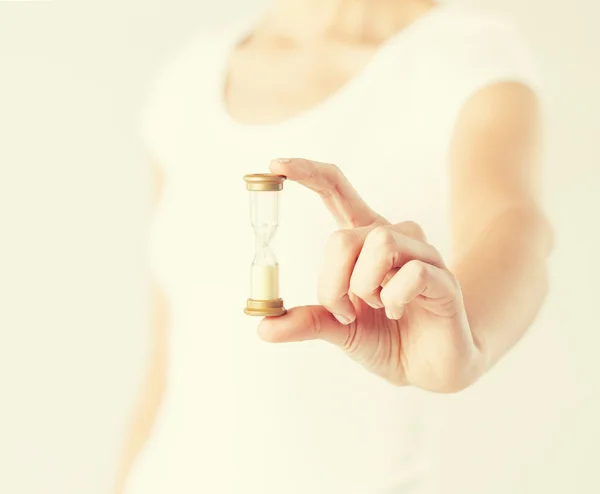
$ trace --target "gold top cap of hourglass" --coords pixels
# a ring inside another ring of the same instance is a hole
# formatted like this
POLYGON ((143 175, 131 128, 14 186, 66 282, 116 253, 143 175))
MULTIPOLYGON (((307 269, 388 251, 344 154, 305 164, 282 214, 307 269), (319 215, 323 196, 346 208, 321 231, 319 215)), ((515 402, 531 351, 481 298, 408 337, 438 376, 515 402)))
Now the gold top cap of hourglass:
POLYGON ((258 174, 248 174, 243 177, 247 188, 250 191, 278 191, 283 189, 283 184, 286 179, 286 176, 267 173, 260 173, 258 174))

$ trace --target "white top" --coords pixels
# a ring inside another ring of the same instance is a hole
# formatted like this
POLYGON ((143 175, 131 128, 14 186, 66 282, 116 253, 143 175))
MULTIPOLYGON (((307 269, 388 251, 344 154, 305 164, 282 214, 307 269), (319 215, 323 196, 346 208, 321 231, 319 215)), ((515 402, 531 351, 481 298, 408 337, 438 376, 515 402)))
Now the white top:
MULTIPOLYGON (((248 33, 248 23, 197 35, 170 64, 158 80, 143 119, 143 140, 166 171, 166 188, 152 227, 151 260, 170 303, 169 357, 167 390, 151 440, 135 464, 126 494, 412 494, 426 492, 432 478, 431 445, 426 435, 432 428, 424 391, 395 387, 365 371, 336 348, 324 342, 280 345, 261 343, 256 334, 257 319, 243 315, 254 248, 243 174, 266 171, 271 157, 304 157, 337 164, 373 208, 393 222, 412 219, 422 225, 430 241, 448 256, 448 148, 459 111, 469 97, 484 86, 503 81, 519 81, 532 86, 536 82, 524 48, 512 28, 504 22, 441 6, 383 44, 363 71, 320 104, 276 125, 244 125, 232 121, 223 104, 223 86, 227 59, 234 45, 248 33)), ((282 211, 274 249, 280 262, 281 292, 287 306, 316 303, 316 282, 323 244, 336 226, 315 194, 294 183, 286 183, 281 197, 282 211)))

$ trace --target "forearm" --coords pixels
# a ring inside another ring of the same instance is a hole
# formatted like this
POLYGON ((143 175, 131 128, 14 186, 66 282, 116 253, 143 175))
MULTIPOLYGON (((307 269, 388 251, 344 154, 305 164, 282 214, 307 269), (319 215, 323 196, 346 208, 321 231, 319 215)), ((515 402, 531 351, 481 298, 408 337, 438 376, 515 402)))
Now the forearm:
POLYGON ((547 289, 546 259, 551 243, 551 231, 543 216, 532 207, 513 207, 497 217, 479 237, 471 249, 457 261, 454 272, 461 286, 468 319, 474 339, 484 361, 483 369, 487 370, 499 360, 519 339, 533 321, 544 299, 547 289))

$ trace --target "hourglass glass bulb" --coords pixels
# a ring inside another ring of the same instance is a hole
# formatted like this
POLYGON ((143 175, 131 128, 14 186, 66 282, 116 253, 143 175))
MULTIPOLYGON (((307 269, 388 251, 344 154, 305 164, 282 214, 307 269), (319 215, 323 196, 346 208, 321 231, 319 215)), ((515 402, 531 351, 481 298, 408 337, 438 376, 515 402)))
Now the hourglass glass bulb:
POLYGON ((277 261, 270 245, 278 227, 279 199, 279 191, 283 189, 284 176, 271 174, 254 174, 243 177, 250 192, 250 210, 251 222, 255 236, 255 254, 251 269, 250 297, 247 301, 245 312, 250 315, 267 316, 282 315, 286 313, 282 300, 279 295, 279 269, 277 261))

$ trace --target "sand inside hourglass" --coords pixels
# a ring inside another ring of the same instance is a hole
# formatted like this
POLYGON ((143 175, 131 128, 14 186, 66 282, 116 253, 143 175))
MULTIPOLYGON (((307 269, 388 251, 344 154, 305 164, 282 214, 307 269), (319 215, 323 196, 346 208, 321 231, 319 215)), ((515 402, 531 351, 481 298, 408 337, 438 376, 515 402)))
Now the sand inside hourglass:
POLYGON ((252 265, 251 282, 251 292, 253 300, 271 300, 279 298, 279 286, 278 265, 259 265, 252 265))

